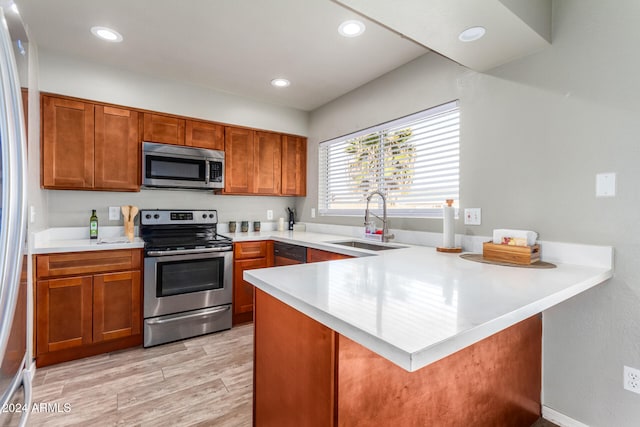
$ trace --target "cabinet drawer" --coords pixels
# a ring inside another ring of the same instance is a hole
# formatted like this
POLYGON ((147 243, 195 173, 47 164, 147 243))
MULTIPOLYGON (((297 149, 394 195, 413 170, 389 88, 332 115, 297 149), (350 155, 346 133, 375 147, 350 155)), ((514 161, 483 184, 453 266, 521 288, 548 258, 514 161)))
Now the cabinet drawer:
POLYGON ((240 259, 262 258, 268 256, 268 241, 253 241, 249 242, 244 242, 234 243, 234 259, 240 259))
POLYGON ((91 251, 87 252, 61 253, 41 255, 37 255, 36 260, 36 274, 37 278, 77 275, 92 273, 112 272, 120 270, 136 270, 140 269, 142 253, 141 250, 126 250, 91 251))

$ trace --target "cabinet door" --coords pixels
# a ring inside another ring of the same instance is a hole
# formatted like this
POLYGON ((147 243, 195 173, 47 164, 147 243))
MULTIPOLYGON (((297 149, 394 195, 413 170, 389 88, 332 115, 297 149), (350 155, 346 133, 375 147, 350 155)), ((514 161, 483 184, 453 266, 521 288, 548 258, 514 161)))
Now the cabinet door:
POLYGON ((140 162, 139 113, 131 110, 99 105, 95 105, 95 189, 134 191, 139 191, 140 162))
POLYGON ((283 135, 282 140, 282 194, 289 196, 306 196, 306 138, 283 135))
POLYGON ((225 127, 225 193, 248 194, 253 192, 253 153, 254 133, 252 130, 232 127, 225 127))
POLYGON ((144 140, 152 142, 163 143, 178 145, 185 145, 185 120, 180 118, 149 113, 144 113, 144 140))
POLYGON ((97 342, 140 334, 141 326, 141 314, 140 307, 141 301, 140 272, 136 271, 125 272, 95 275, 93 279, 93 342, 97 342))
POLYGON ((202 148, 216 150, 224 150, 224 126, 213 123, 190 120, 186 120, 186 130, 185 145, 202 148))
POLYGON ((254 161, 254 170, 253 174, 254 184, 253 186, 255 194, 279 195, 281 188, 281 175, 282 149, 281 134, 266 132, 255 132, 254 141, 254 153, 253 157, 254 161))
MULTIPOLYGON (((243 271, 248 270, 268 267, 267 258, 259 258, 257 259, 238 260, 234 262, 234 267, 233 274, 234 278, 233 283, 233 311, 234 317, 247 313, 252 313, 253 309, 253 295, 254 287, 243 279, 243 271)), ((250 314, 247 320, 251 320, 252 316, 250 314)))
POLYGON ((85 189, 92 188, 94 184, 94 104, 42 95, 42 184, 44 188, 75 189, 85 189))
POLYGON ((46 280, 37 282, 36 301, 36 351, 38 355, 50 352, 83 346, 92 343, 92 276, 81 276, 68 278, 46 280))

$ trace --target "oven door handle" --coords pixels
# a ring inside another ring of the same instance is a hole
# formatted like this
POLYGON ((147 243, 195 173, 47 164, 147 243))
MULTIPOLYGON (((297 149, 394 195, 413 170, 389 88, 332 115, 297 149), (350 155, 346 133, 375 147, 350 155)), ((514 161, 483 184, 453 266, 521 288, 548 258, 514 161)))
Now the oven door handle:
POLYGON ((216 307, 205 311, 201 311, 197 313, 190 313, 177 315, 169 317, 151 319, 147 319, 146 323, 151 325, 160 324, 164 324, 182 320, 191 319, 206 318, 219 313, 230 310, 232 306, 226 305, 228 306, 216 307))
POLYGON ((233 248, 227 247, 225 248, 211 248, 195 249, 175 250, 171 250, 147 251, 147 256, 165 256, 172 255, 195 254, 201 253, 222 252, 231 252, 233 248))

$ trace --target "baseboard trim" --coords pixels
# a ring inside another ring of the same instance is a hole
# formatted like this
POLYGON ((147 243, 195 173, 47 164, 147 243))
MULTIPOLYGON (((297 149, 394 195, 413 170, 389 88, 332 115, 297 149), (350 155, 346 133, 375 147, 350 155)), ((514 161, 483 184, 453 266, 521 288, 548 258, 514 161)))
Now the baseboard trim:
POLYGON ((555 410, 543 405, 542 408, 542 414, 543 418, 556 424, 562 427, 589 427, 588 425, 578 421, 555 410))

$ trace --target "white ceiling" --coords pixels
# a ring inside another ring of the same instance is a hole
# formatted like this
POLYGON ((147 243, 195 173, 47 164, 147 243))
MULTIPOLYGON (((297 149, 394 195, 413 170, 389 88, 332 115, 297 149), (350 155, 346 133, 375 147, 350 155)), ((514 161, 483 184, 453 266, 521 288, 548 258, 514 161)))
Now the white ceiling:
POLYGON ((552 0, 403 0, 400 8, 398 2, 386 0, 334 0, 344 5, 429 48, 471 69, 483 72, 548 47, 551 41, 551 28, 552 0), (458 36, 463 30, 480 25, 486 29, 486 35, 477 41, 464 43, 459 41, 458 36))
POLYGON ((16 0, 21 16, 38 48, 118 68, 206 87, 262 101, 310 111, 428 52, 426 48, 329 0, 189 0, 185 1, 147 0, 16 0), (336 30, 342 21, 356 18, 366 23, 366 32, 359 38, 343 38, 336 30), (97 25, 114 28, 124 36, 123 43, 110 43, 99 40, 90 33, 90 27, 97 25), (285 77, 291 81, 291 87, 276 89, 268 83, 275 77, 285 77))

